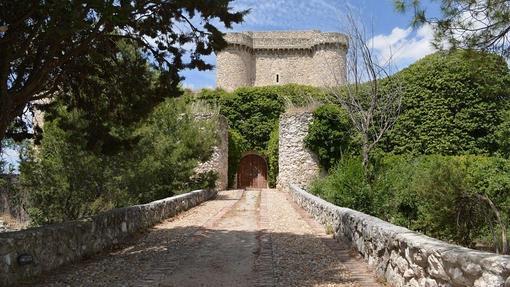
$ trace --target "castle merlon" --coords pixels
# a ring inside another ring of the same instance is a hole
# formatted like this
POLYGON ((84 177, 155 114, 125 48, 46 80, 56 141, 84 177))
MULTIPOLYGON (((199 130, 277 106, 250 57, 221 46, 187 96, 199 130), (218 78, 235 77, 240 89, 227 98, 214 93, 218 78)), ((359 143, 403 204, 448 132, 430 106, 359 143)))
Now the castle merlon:
POLYGON ((334 32, 327 32, 325 33, 315 30, 309 31, 283 31, 261 32, 244 32, 226 33, 225 38, 229 44, 243 46, 249 49, 258 50, 282 50, 286 49, 311 50, 320 45, 328 45, 341 46, 346 50, 348 47, 348 40, 346 35, 334 32))

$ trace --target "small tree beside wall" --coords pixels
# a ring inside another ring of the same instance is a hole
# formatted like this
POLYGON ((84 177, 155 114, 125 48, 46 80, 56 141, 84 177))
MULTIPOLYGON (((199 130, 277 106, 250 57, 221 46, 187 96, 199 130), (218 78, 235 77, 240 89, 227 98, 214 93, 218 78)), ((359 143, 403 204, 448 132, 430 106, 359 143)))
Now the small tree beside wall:
POLYGON ((400 113, 403 90, 402 85, 397 75, 391 75, 391 59, 381 65, 372 50, 364 27, 350 12, 347 16, 349 44, 349 51, 347 57, 347 71, 348 83, 345 87, 339 88, 341 82, 339 78, 337 87, 330 87, 331 92, 346 111, 354 126, 361 136, 361 151, 364 168, 368 166, 370 153, 381 140, 383 136, 395 123, 400 113))

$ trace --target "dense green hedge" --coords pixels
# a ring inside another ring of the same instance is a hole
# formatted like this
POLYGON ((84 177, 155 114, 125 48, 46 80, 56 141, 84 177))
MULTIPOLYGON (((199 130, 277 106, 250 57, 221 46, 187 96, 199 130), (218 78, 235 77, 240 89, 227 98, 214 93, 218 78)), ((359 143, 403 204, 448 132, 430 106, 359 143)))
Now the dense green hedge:
POLYGON ((503 114, 509 107, 508 101, 510 94, 510 74, 508 66, 504 59, 497 55, 485 53, 460 50, 452 52, 439 52, 426 57, 400 72, 399 76, 404 84, 404 92, 401 115, 392 130, 388 132, 383 146, 385 150, 399 154, 411 153, 416 154, 442 154, 446 155, 469 154, 492 154, 498 151, 498 144, 495 134, 503 120, 503 114))
POLYGON ((360 159, 344 157, 329 176, 314 183, 310 191, 337 205, 352 208, 370 214, 399 225, 422 232, 430 236, 471 247, 480 244, 494 247, 501 244, 500 239, 501 227, 495 219, 495 214, 484 200, 480 199, 479 194, 491 200, 501 214, 503 223, 507 228, 510 218, 510 161, 502 158, 477 156, 445 156, 433 155, 413 157, 387 155, 376 160, 370 176, 366 176, 360 159))

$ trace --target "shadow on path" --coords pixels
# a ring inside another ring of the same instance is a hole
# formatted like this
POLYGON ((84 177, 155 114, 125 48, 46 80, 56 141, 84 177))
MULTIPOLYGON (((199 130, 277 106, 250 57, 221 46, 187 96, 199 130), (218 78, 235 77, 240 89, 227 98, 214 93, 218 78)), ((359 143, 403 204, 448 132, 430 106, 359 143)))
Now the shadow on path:
MULTIPOLYGON (((142 243, 137 240, 123 249, 100 255, 69 266, 54 270, 51 275, 35 278, 33 282, 40 282, 34 285, 30 284, 23 286, 257 286, 257 275, 254 265, 260 252, 258 246, 251 243, 251 238, 258 238, 262 233, 241 231, 206 229, 197 235, 192 231, 201 230, 200 225, 181 228, 152 230, 142 243), (184 234, 189 238, 181 242, 179 236, 184 234)), ((323 266, 321 257, 314 254, 312 250, 297 249, 293 251, 304 260, 283 264, 274 263, 275 282, 278 287, 279 277, 293 276, 300 286, 330 286, 334 284, 356 285, 356 279, 349 279, 349 270, 345 270, 340 259, 335 266, 323 266)), ((321 239, 311 235, 300 235, 289 233, 271 233, 273 242, 286 242, 297 247, 305 241, 321 239)))

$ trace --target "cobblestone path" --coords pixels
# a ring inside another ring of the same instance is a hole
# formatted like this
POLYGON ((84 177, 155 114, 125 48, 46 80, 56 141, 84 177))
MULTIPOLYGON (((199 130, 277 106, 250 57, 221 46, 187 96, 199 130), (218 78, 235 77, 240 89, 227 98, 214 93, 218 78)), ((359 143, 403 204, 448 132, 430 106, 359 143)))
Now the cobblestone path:
POLYGON ((50 275, 35 279, 39 282, 27 286, 206 286, 381 286, 363 263, 353 257, 329 236, 325 234, 324 228, 317 224, 301 209, 289 199, 286 193, 270 190, 256 190, 240 191, 221 191, 215 200, 210 201, 157 225, 148 232, 140 235, 118 250, 100 255, 56 270, 50 275))

